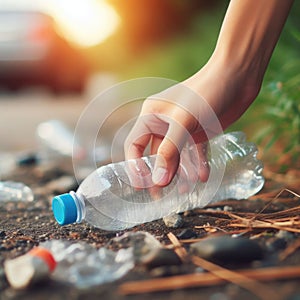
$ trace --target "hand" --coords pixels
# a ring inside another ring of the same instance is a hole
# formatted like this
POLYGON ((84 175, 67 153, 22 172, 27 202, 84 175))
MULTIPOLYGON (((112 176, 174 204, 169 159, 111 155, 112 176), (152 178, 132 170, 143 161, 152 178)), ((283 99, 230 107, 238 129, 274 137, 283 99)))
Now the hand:
POLYGON ((223 22, 214 52, 207 64, 192 77, 177 85, 145 100, 141 113, 125 144, 125 152, 126 158, 136 158, 142 156, 147 145, 151 143, 151 153, 157 153, 158 157, 152 177, 155 183, 163 186, 169 184, 177 170, 181 151, 185 143, 195 141, 199 159, 199 176, 201 180, 206 180, 209 175, 202 143, 227 127, 240 117, 256 97, 260 89, 264 74, 273 51, 294 0, 279 1, 275 0, 264 1, 240 0, 231 0, 223 22))
MULTIPOLYGON (((261 82, 251 81, 250 77, 233 69, 223 68, 218 64, 209 62, 201 70, 189 79, 145 100, 140 114, 125 143, 125 151, 126 159, 137 158, 142 156, 148 144, 150 144, 150 154, 158 154, 152 178, 154 183, 161 186, 167 185, 175 175, 180 161, 180 154, 185 144, 195 144, 198 155, 198 167, 197 174, 201 181, 207 181, 209 174, 209 170, 206 155, 205 141, 220 133, 241 115, 255 98, 259 90, 261 82)), ((195 160, 191 160, 193 165, 195 160)))

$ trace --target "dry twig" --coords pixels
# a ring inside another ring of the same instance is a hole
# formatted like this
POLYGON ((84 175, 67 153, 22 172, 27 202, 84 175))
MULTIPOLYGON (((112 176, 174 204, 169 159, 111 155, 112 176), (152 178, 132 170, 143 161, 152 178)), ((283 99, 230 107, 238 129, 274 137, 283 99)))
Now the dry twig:
POLYGON ((220 278, 233 283, 249 291, 260 299, 266 299, 264 300, 274 299, 278 299, 278 295, 271 289, 258 282, 254 279, 246 276, 238 272, 227 269, 199 257, 193 256, 192 260, 194 264, 206 270, 220 278))
POLYGON ((179 242, 177 238, 172 232, 168 233, 168 237, 172 243, 174 247, 174 250, 176 253, 180 258, 183 262, 187 262, 188 260, 188 254, 184 247, 183 248, 180 242, 179 242))
MULTIPOLYGON (((227 280, 211 273, 199 273, 197 274, 193 274, 174 276, 166 278, 161 278, 139 281, 128 282, 121 285, 118 290, 122 295, 133 294, 138 294, 171 290, 196 287, 224 284, 227 280)), ((268 281, 292 278, 300 278, 300 266, 291 266, 285 267, 279 266, 281 267, 272 267, 254 270, 252 269, 239 270, 234 272, 242 276, 255 280, 268 281)))
MULTIPOLYGON (((300 198, 300 195, 288 189, 283 189, 274 197, 257 213, 248 212, 246 213, 241 212, 231 213, 233 212, 219 211, 216 212, 212 211, 206 211, 204 210, 198 211, 202 214, 206 214, 218 218, 218 222, 222 221, 225 228, 221 228, 231 233, 230 228, 237 229, 241 229, 242 228, 249 232, 254 229, 271 229, 284 230, 296 233, 300 233, 300 206, 298 206, 281 211, 272 213, 263 213, 273 201, 281 196, 283 192, 288 192, 295 196, 300 198)), ((199 228, 207 230, 216 228, 220 228, 222 226, 211 226, 203 225, 194 227, 199 229, 199 228)))
POLYGON ((299 248, 300 248, 300 239, 297 239, 297 240, 287 247, 284 251, 280 253, 279 258, 279 260, 283 261, 284 260, 293 253, 299 248))
MULTIPOLYGON (((271 298, 276 300, 277 294, 260 283, 256 282, 256 281, 238 273, 227 269, 212 263, 204 259, 199 257, 193 256, 191 261, 196 265, 227 281, 231 282, 240 286, 248 290, 252 293, 257 296, 261 299, 265 299, 266 300, 271 298)), ((171 231, 168 235, 168 237, 174 246, 175 248, 175 252, 180 256, 183 261, 187 261, 188 255, 186 251, 182 246, 178 239, 171 231)))

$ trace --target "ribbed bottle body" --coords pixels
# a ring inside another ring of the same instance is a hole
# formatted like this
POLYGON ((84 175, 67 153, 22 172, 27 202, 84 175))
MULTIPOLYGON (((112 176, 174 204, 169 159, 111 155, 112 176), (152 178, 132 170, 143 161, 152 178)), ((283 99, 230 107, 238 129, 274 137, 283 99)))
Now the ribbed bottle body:
MULTIPOLYGON (((199 207, 203 207, 210 203, 226 199, 245 199, 256 193, 262 188, 264 181, 261 162, 256 158, 257 150, 255 145, 246 141, 244 134, 240 132, 236 132, 217 137, 210 142, 209 158, 210 176, 207 182, 192 179, 194 174, 189 167, 182 165, 172 181, 168 186, 162 188, 153 185, 151 178, 156 156, 150 156, 135 160, 110 164, 97 169, 82 182, 76 193, 84 199, 85 213, 85 220, 95 226, 108 230, 120 230, 132 227, 136 225, 158 219, 175 212, 180 212, 199 207)), ((192 164, 194 168, 198 164, 192 164)))

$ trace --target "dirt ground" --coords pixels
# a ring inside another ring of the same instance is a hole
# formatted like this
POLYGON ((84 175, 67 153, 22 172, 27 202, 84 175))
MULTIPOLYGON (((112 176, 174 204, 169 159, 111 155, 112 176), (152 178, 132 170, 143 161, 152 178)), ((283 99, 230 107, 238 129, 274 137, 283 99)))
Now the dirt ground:
MULTIPOLYGON (((51 200, 54 194, 63 192, 61 188, 49 185, 51 181, 66 175, 73 176, 73 171, 67 161, 64 165, 47 167, 41 166, 27 166, 17 168, 14 173, 10 175, 9 180, 21 181, 31 186, 35 194, 35 201, 30 203, 20 202, 0 203, 0 300, 17 299, 50 299, 56 300, 65 299, 105 299, 109 300, 118 299, 122 300, 147 299, 166 299, 171 300, 192 299, 260 299, 255 293, 239 284, 231 282, 230 276, 222 283, 197 287, 173 289, 158 292, 126 295, 120 293, 120 287, 125 283, 155 278, 153 274, 143 267, 136 267, 121 279, 115 282, 97 286, 87 290, 80 290, 53 280, 41 283, 24 291, 17 291, 11 288, 6 280, 3 268, 3 262, 7 259, 16 257, 26 252, 43 241, 51 239, 66 239, 74 241, 84 241, 98 248, 107 245, 112 238, 124 232, 108 232, 95 228, 85 223, 61 227, 54 220, 51 209, 51 200)), ((264 189, 256 196, 249 200, 236 201, 228 200, 211 206, 206 209, 196 210, 183 215, 184 225, 180 228, 167 228, 164 223, 160 220, 138 226, 128 231, 147 231, 156 237, 162 244, 167 246, 172 244, 167 235, 171 232, 176 236, 185 229, 192 229, 196 234, 194 241, 218 234, 241 234, 246 237, 256 239, 266 249, 264 260, 242 266, 236 265, 231 269, 236 272, 241 268, 257 270, 264 267, 276 267, 276 273, 280 273, 280 269, 287 266, 299 267, 298 278, 290 278, 286 276, 266 281, 262 280, 254 281, 258 288, 266 290, 266 298, 269 291, 275 292, 279 299, 300 299, 300 289, 299 285, 300 269, 299 207, 300 201, 298 196, 287 191, 278 196, 277 192, 282 189, 283 184, 267 178, 264 189), (240 226, 230 226, 237 215, 243 220, 259 220, 261 225, 255 222, 249 223, 242 222, 240 226), (289 238, 285 238, 285 244, 278 236, 279 230, 288 234, 289 238), (280 222, 284 219, 285 223, 280 222)), ((195 266, 183 264, 184 273, 193 272, 195 266)), ((184 249, 188 249, 193 240, 181 240, 184 249)), ((151 283, 141 283, 142 286, 151 283)), ((165 276, 159 280, 166 280, 165 276)), ((72 187, 76 190, 76 184, 72 187)))

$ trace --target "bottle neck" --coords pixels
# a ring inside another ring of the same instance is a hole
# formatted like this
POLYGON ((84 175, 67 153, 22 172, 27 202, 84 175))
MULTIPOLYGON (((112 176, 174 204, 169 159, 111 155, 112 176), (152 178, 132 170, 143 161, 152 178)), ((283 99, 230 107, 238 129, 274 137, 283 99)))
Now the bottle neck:
POLYGON ((78 193, 76 193, 73 191, 71 191, 70 194, 74 200, 75 204, 76 204, 77 212, 77 216, 76 223, 80 223, 85 217, 86 210, 85 207, 85 199, 83 195, 78 193))

